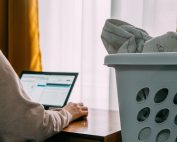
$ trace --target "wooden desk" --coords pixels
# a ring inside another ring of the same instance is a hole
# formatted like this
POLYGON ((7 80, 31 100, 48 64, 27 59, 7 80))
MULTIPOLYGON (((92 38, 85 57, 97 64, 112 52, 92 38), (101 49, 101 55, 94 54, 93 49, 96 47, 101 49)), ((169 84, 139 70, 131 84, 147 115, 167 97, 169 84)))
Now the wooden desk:
POLYGON ((89 109, 89 114, 86 120, 80 120, 73 122, 66 128, 61 132, 52 137, 45 142, 121 142, 120 127, 119 116, 117 111, 112 111, 93 109, 89 109))

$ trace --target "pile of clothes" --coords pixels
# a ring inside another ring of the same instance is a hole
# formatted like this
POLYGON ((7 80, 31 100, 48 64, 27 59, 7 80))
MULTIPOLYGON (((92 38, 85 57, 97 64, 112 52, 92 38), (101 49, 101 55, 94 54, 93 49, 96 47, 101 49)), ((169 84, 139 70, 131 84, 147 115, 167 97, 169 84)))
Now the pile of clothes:
POLYGON ((135 53, 154 52, 177 52, 177 33, 175 32, 167 32, 166 34, 156 37, 152 37, 145 31, 121 20, 111 19, 106 20, 106 21, 102 31, 101 38, 105 47, 109 54, 124 53, 135 53))

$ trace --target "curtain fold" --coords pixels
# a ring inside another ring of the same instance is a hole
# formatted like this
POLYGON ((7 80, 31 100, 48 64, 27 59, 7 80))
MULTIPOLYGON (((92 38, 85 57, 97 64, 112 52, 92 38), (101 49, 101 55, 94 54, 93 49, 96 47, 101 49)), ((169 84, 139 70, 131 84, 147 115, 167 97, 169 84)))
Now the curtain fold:
POLYGON ((117 87, 115 74, 115 70, 104 66, 104 58, 107 54, 100 37, 102 29, 106 19, 110 18, 110 17, 123 20, 136 26, 145 29, 150 35, 155 36, 170 30, 175 30, 176 19, 175 15, 177 10, 176 7, 176 0, 125 0, 53 0, 39 0, 40 27, 41 35, 41 46, 43 58, 43 69, 47 71, 74 71, 79 72, 79 75, 71 96, 71 101, 83 101, 88 107, 118 110, 117 87))
POLYGON ((4 0, 0 0, 0 48, 5 55, 7 56, 8 52, 8 8, 7 10, 8 5, 8 1, 4 0))
POLYGON ((0 0, 0 23, 1 21, 0 28, 0 48, 8 59, 14 68, 17 73, 20 74, 22 70, 31 70, 38 71, 42 70, 41 57, 41 55, 39 45, 39 40, 38 19, 38 0, 0 0))
MULTIPOLYGON (((107 109, 114 108, 113 103, 109 104, 109 99, 112 98, 109 94, 109 68, 104 65, 104 58, 107 53, 102 43, 101 38, 101 34, 102 28, 106 19, 110 17, 110 0, 49 0, 39 0, 39 11, 41 38, 41 47, 43 58, 43 69, 46 71, 57 71, 80 72, 74 87, 69 101, 78 102, 82 102, 86 105, 91 108, 96 108, 107 109)), ((116 106, 117 109, 117 103, 116 106)))
POLYGON ((145 30, 152 36, 158 36, 163 34, 167 32, 168 31, 174 31, 176 30, 177 10, 176 5, 177 7, 177 1, 175 0, 136 0, 132 1, 126 0, 111 0, 112 2, 111 17, 125 21, 145 30))

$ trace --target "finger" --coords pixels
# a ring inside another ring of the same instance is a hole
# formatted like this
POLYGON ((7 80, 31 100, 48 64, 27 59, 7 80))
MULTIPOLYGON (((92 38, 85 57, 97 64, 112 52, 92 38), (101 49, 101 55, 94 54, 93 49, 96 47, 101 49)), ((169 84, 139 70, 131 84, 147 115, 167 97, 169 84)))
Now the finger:
POLYGON ((83 116, 87 116, 88 115, 88 111, 82 111, 81 114, 83 116))
POLYGON ((81 110, 88 111, 88 107, 83 106, 82 108, 81 106, 81 110))
POLYGON ((76 103, 72 103, 69 105, 76 107, 78 105, 76 103))
POLYGON ((82 103, 78 103, 79 106, 83 106, 85 105, 81 102, 82 103))

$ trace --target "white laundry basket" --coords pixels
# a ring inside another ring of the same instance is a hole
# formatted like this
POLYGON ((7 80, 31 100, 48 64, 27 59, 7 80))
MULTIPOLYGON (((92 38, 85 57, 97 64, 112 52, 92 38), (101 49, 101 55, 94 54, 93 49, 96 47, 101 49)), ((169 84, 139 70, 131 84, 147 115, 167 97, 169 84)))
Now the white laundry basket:
POLYGON ((120 117, 122 136, 123 142, 177 142, 177 53, 122 53, 118 54, 107 55, 104 62, 107 66, 115 68, 116 74, 117 85, 120 117))

